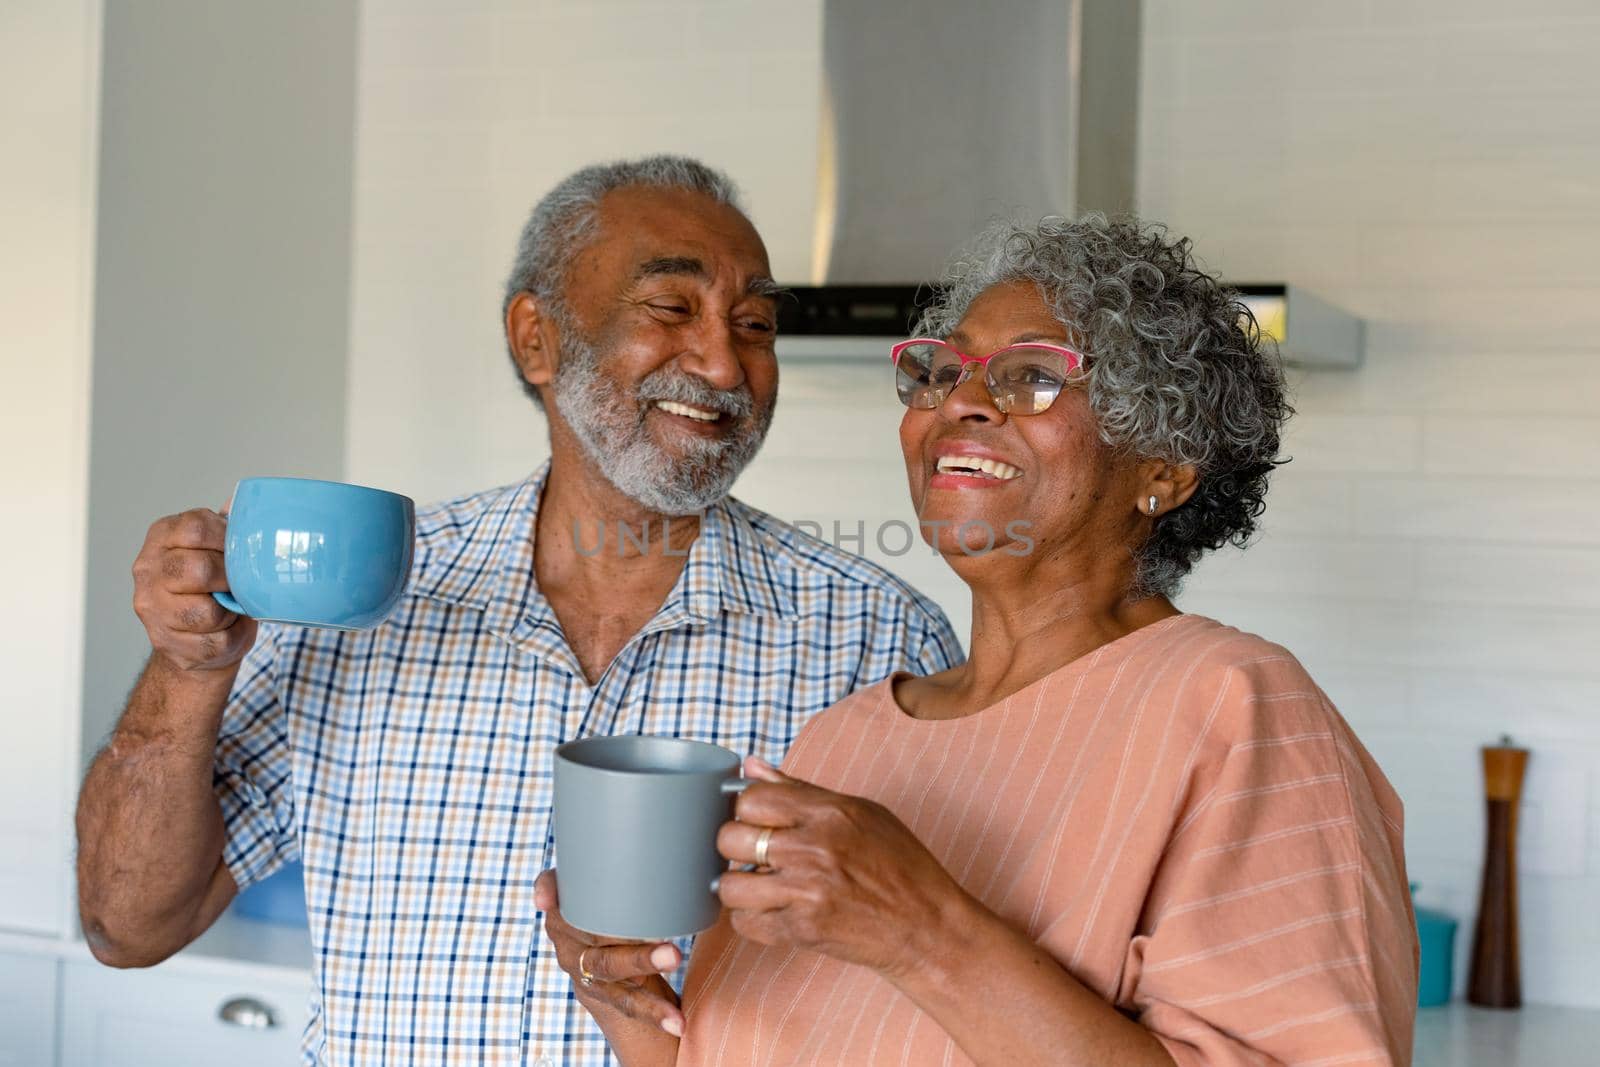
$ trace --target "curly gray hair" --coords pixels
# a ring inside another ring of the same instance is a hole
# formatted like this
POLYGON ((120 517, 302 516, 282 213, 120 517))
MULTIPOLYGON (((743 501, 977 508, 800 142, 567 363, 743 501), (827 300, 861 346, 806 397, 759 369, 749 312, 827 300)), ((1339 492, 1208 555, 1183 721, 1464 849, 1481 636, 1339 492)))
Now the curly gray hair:
MULTIPOLYGON (((567 265, 597 237, 599 226, 599 203, 606 194, 625 187, 645 187, 682 190, 701 194, 744 213, 735 184, 726 174, 690 157, 673 155, 656 156, 586 166, 566 177, 537 202, 521 232, 511 270, 505 284, 501 312, 502 324, 513 300, 524 291, 533 295, 564 329, 571 326, 564 295, 567 265)), ((542 408, 539 390, 524 380, 508 343, 508 351, 524 391, 542 408)))
POLYGON ((1278 456, 1282 423, 1293 414, 1276 350, 1234 292, 1196 264, 1187 238, 1169 239, 1165 226, 1092 213, 1075 220, 1049 215, 1032 228, 1004 222, 990 226, 948 266, 934 302, 923 311, 914 336, 948 337, 980 292, 1007 281, 1031 280, 1085 354, 1089 397, 1104 442, 1134 455, 1197 467, 1199 486, 1186 503, 1161 517, 1136 555, 1136 591, 1145 595, 1173 595, 1202 554, 1230 543, 1243 547, 1256 530, 1271 470, 1285 460, 1278 456))

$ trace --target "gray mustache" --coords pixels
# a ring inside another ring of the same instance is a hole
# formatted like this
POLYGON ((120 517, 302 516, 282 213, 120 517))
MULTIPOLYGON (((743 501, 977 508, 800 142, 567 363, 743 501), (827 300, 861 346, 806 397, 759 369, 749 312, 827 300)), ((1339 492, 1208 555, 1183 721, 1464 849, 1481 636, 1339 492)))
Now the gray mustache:
POLYGON ((717 411, 735 419, 748 417, 754 413, 754 401, 749 389, 744 386, 730 390, 720 390, 691 375, 664 368, 643 379, 637 390, 637 397, 642 402, 669 401, 717 411))

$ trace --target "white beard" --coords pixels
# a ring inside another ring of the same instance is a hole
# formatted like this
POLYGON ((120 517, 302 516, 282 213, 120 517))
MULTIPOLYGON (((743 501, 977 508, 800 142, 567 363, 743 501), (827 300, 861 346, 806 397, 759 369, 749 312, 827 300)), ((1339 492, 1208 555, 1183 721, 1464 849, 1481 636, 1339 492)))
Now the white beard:
POLYGON ((556 320, 562 336, 562 359, 552 382, 554 402, 591 461, 620 493, 651 511, 668 517, 700 513, 726 496, 738 476, 759 451, 771 422, 773 406, 759 412, 747 386, 719 391, 691 375, 665 367, 642 380, 632 397, 619 395, 617 386, 600 375, 601 354, 565 313, 556 320), (718 440, 685 436, 685 455, 676 461, 653 440, 643 420, 658 400, 674 401, 724 413, 736 421, 732 432, 718 440))

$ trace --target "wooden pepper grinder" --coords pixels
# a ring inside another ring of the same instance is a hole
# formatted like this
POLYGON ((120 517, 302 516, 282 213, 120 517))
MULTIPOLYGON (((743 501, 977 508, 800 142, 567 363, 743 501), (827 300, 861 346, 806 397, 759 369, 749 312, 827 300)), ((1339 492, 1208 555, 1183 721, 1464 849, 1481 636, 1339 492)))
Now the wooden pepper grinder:
POLYGON ((1499 746, 1485 746, 1482 751, 1487 807, 1487 831, 1485 855, 1467 998, 1472 1004, 1496 1008, 1517 1008, 1521 1005, 1516 868, 1517 815, 1529 750, 1512 746, 1510 736, 1502 736, 1499 746))

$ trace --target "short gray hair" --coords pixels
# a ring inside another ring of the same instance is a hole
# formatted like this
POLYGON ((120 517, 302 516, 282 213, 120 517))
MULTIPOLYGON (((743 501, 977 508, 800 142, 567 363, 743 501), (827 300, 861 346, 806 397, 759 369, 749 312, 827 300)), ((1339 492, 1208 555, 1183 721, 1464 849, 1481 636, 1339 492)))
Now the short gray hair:
POLYGON ((1277 352, 1235 292, 1196 264, 1188 238, 1168 239, 1165 226, 1092 213, 1075 220, 1049 215, 1034 226, 994 223, 948 265, 935 301, 923 311, 914 336, 948 337, 977 295, 997 284, 1031 279, 1085 356, 1090 401, 1106 443, 1134 455, 1196 466, 1201 479, 1190 500, 1157 520, 1152 535, 1137 551, 1136 593, 1173 596, 1200 556, 1229 542, 1244 547, 1257 528, 1270 473, 1278 464, 1281 426, 1292 413, 1277 352))
MULTIPOLYGON (((586 166, 563 179, 536 204, 522 230, 511 270, 505 284, 501 313, 502 324, 513 301, 523 292, 531 293, 564 327, 570 322, 564 296, 567 266, 596 236, 599 225, 599 201, 608 193, 626 187, 674 189, 698 193, 743 212, 736 186, 726 174, 690 157, 671 155, 655 156, 586 166)), ((518 379, 529 396, 542 405, 537 388, 523 380, 518 366, 518 379)))

